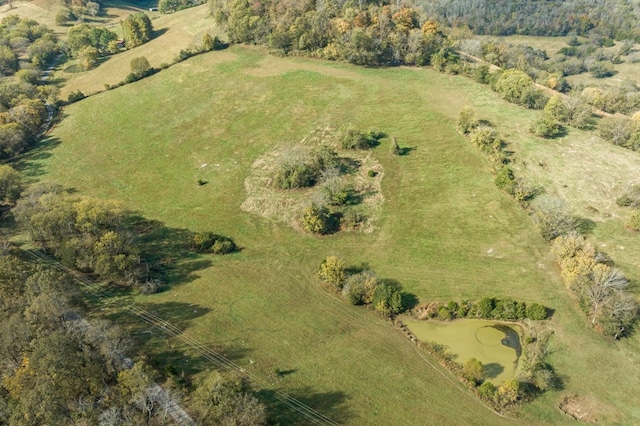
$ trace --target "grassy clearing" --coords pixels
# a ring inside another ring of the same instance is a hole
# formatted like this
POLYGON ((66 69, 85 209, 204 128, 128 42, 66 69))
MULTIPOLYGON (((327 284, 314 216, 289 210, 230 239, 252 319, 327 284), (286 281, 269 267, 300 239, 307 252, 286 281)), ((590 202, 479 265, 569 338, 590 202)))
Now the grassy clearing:
MULTIPOLYGON (((526 133, 532 113, 505 103, 487 89, 468 80, 411 68, 367 69, 310 60, 273 58, 255 49, 238 47, 197 57, 136 83, 92 97, 66 108, 63 122, 53 131, 50 150, 22 164, 25 174, 66 184, 85 194, 124 200, 128 206, 174 229, 213 230, 231 236, 245 249, 240 253, 220 258, 196 258, 178 261, 176 267, 188 270, 163 293, 138 299, 150 309, 179 324, 200 340, 225 353, 269 383, 263 388, 280 388, 346 424, 390 424, 402 419, 402 424, 498 424, 503 420, 481 407, 475 399, 430 367, 406 340, 371 313, 348 306, 320 288, 314 274, 322 258, 333 253, 353 264, 367 262, 383 278, 395 278, 423 301, 500 296, 542 303, 557 310, 551 322, 557 330, 550 361, 565 380, 565 389, 549 393, 523 410, 524 423, 561 423, 568 420, 556 407, 566 393, 589 394, 602 405, 601 418, 607 421, 640 420, 633 390, 640 386, 640 338, 614 344, 586 329, 584 317, 568 296, 556 272, 546 244, 536 235, 522 210, 494 187, 485 159, 454 129, 458 110, 469 103, 498 126, 516 148, 550 149, 526 133), (244 182, 254 162, 280 144, 293 144, 324 124, 338 127, 348 124, 396 135, 400 146, 411 148, 408 156, 391 157, 384 142, 373 154, 385 170, 383 216, 372 234, 349 233, 320 238, 299 233, 287 226, 243 211, 240 207, 245 198, 244 182), (276 382, 269 378, 274 368, 292 372, 276 382), (208 180, 208 185, 197 186, 197 179, 208 180)), ((169 349, 161 340, 151 339, 149 350, 184 369, 187 364, 179 348, 169 349)))

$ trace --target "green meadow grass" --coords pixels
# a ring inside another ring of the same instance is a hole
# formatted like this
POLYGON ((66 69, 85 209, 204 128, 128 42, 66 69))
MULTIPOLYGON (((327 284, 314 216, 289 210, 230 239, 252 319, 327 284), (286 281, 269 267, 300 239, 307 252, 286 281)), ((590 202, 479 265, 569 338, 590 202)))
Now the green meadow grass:
MULTIPOLYGON (((164 238, 151 243, 160 255, 169 257, 181 230, 211 230, 232 236, 244 250, 225 257, 182 257, 176 252, 173 279, 162 293, 135 300, 185 329, 188 334, 224 353, 263 380, 255 385, 265 393, 279 388, 344 424, 440 424, 561 423, 570 421, 557 407, 563 395, 575 393, 597 399, 602 420, 634 423, 640 420, 634 390, 640 388, 639 337, 615 343, 588 330, 584 317, 563 287, 546 243, 537 235, 523 210, 494 186, 486 159, 455 131, 456 114, 467 103, 514 138, 514 148, 539 144, 538 139, 517 135, 527 130, 532 114, 502 101, 487 88, 463 78, 412 68, 372 69, 310 60, 272 57, 255 48, 235 47, 190 59, 139 82, 89 98, 64 108, 63 118, 38 156, 24 162, 23 170, 30 178, 59 182, 84 194, 123 200, 132 209, 169 227, 164 238), (391 326, 366 310, 352 307, 322 289, 314 273, 325 256, 338 255, 354 266, 365 262, 384 278, 394 278, 422 301, 501 296, 542 303, 556 310, 550 323, 555 331, 549 359, 564 383, 562 390, 550 392, 523 408, 519 420, 504 419, 490 412, 448 375, 430 366, 436 361, 421 354, 391 326), (395 135, 401 147, 411 148, 407 156, 390 157, 387 138, 373 153, 384 168, 382 217, 373 233, 342 233, 322 238, 304 234, 286 225, 244 212, 239 208, 245 198, 244 181, 256 159, 278 146, 294 144, 319 127, 351 125, 395 135), (274 368, 289 372, 276 382, 271 378, 274 368), (197 179, 209 181, 198 187, 197 179)), ((180 369, 196 372, 211 367, 182 355, 189 350, 154 334, 146 350, 180 369)), ((282 409, 281 424, 296 422, 282 409)))

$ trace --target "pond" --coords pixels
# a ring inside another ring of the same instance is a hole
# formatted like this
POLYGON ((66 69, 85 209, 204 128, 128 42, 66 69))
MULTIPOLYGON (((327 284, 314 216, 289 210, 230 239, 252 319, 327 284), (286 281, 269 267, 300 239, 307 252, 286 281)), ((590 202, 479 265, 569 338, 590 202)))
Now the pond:
POLYGON ((478 359, 484 366, 484 379, 497 385, 514 378, 519 358, 521 354, 520 336, 521 332, 517 325, 508 325, 491 321, 475 319, 463 319, 447 322, 413 320, 409 319, 404 322, 408 329, 421 341, 438 343, 447 347, 447 351, 453 354, 456 362, 463 364, 472 357, 478 359))

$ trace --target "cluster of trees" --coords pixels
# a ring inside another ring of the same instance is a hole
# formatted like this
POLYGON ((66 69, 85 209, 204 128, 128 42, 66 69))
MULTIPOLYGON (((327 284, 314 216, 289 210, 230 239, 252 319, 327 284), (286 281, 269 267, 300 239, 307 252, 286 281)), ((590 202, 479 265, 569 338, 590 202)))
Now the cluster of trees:
POLYGON ((191 394, 190 406, 195 412, 201 424, 213 424, 225 426, 262 426, 267 424, 267 411, 265 405, 254 396, 246 383, 238 378, 228 374, 223 374, 213 371, 206 376, 191 394))
POLYGON ((460 47, 468 53, 479 57, 492 64, 505 69, 514 69, 525 72, 542 84, 548 84, 551 88, 564 92, 568 91, 571 87, 564 77, 589 72, 596 78, 604 78, 617 74, 613 65, 625 62, 621 57, 629 54, 631 45, 629 41, 622 44, 617 51, 605 50, 606 40, 592 36, 584 45, 576 38, 569 39, 569 45, 550 55, 546 51, 537 49, 521 44, 513 44, 494 39, 482 42, 475 40, 465 40, 460 47))
POLYGON ((601 137, 605 140, 613 144, 634 150, 640 149, 640 111, 630 118, 623 116, 619 116, 605 117, 600 121, 598 130, 601 137))
MULTIPOLYGON (((118 53, 121 47, 121 43, 118 39, 118 35, 106 27, 100 26, 90 25, 86 23, 82 23, 71 27, 68 31, 68 38, 66 46, 68 55, 80 59, 80 65, 83 70, 87 70, 96 66, 100 57, 118 53)), ((128 16, 122 23, 123 34, 126 47, 131 48, 138 46, 147 42, 152 38, 153 32, 153 27, 150 19, 144 12, 138 12, 128 16)))
POLYGON ((618 87, 608 87, 604 88, 592 87, 588 87, 582 90, 577 96, 589 104, 608 113, 615 114, 617 113, 631 115, 640 110, 640 91, 635 82, 625 81, 618 87))
POLYGON ((449 43, 435 21, 428 19, 415 8, 400 1, 389 2, 385 1, 328 1, 318 2, 310 0, 301 1, 281 0, 273 1, 221 0, 209 0, 211 11, 217 22, 226 25, 230 41, 237 43, 242 42, 268 45, 273 51, 282 54, 302 54, 332 60, 342 60, 361 65, 412 64, 427 65, 435 58, 441 62, 455 60, 449 43))
POLYGON ((604 253, 599 252, 579 234, 573 232, 558 237, 553 241, 552 252, 557 257, 560 267, 562 276, 566 284, 578 297, 580 306, 591 320, 591 326, 603 334, 617 338, 625 336, 638 318, 639 308, 632 294, 628 292, 629 282, 622 273, 604 253))
POLYGON ((0 72, 2 76, 14 75, 20 68, 19 57, 28 56, 30 65, 25 67, 25 71, 33 68, 44 69, 58 53, 58 40, 52 30, 34 20, 26 18, 21 18, 16 15, 10 15, 0 20, 0 72))
POLYGON ((162 13, 166 14, 189 8, 195 6, 205 3, 203 0, 159 0, 158 5, 158 10, 162 13))
POLYGON ((131 229, 131 214, 126 211, 122 203, 110 200, 103 200, 71 195, 58 185, 45 183, 32 186, 26 190, 14 208, 13 213, 18 223, 27 230, 33 242, 44 249, 50 251, 66 265, 79 270, 96 274, 102 278, 122 284, 138 286, 149 280, 148 269, 140 256, 140 249, 134 241, 135 236, 131 229))
MULTIPOLYGON (((546 138, 555 137, 564 134, 563 124, 582 129, 594 127, 592 107, 614 114, 634 114, 631 118, 619 115, 603 118, 598 125, 600 136, 613 144, 636 150, 640 147, 640 91, 634 81, 625 81, 620 86, 610 87, 589 87, 572 89, 563 76, 584 72, 588 69, 593 73, 597 68, 600 78, 609 67, 602 64, 620 61, 620 55, 608 54, 592 45, 576 47, 580 42, 575 41, 572 46, 563 49, 548 62, 546 52, 519 45, 515 46, 495 41, 489 41, 481 44, 481 57, 508 70, 490 73, 488 67, 482 65, 475 68, 474 75, 476 81, 489 84, 508 101, 530 108, 544 109, 544 114, 531 126, 530 131, 535 134, 546 138), (570 93, 566 95, 555 94, 548 99, 543 92, 535 88, 535 81, 557 91, 570 93), (591 59, 582 56, 591 54, 591 59)), ((466 43, 468 51, 480 50, 477 43, 466 43)), ((630 44, 624 43, 618 51, 628 54, 630 44)))
POLYGON ((397 281, 388 279, 380 279, 373 270, 366 268, 348 268, 344 261, 334 256, 328 256, 321 264, 317 274, 332 290, 341 294, 343 298, 353 305, 360 305, 371 306, 377 312, 386 317, 392 317, 405 311, 408 307, 410 296, 402 291, 402 287, 397 281))
POLYGON ((180 403, 181 395, 189 393, 189 407, 200 424, 241 425, 266 425, 266 407, 254 397, 247 385, 236 378, 213 371, 196 385, 187 380, 177 384, 171 377, 163 389, 156 385, 161 376, 143 361, 133 363, 127 356, 135 349, 125 330, 110 321, 93 314, 91 321, 84 318, 88 313, 76 284, 71 277, 27 260, 19 251, 3 240, 0 261, 0 423, 15 425, 58 424, 99 424, 103 425, 136 424, 160 425, 169 423, 170 398, 180 403))
POLYGON ((95 26, 84 23, 71 27, 68 31, 67 47, 69 55, 80 59, 80 65, 83 70, 87 70, 95 67, 100 56, 117 53, 119 50, 117 39, 117 34, 105 27, 95 26))
MULTIPOLYGON (((10 159, 26 151, 35 140, 47 118, 47 111, 43 97, 47 94, 47 90, 42 90, 30 83, 5 81, 0 83, 0 159, 10 159)), ((48 95, 55 96, 52 92, 48 95)))
POLYGON ((102 413, 114 407, 133 422, 146 418, 125 395, 130 390, 119 380, 119 376, 127 366, 126 352, 131 348, 123 330, 113 323, 100 319, 86 320, 81 317, 85 312, 80 294, 73 280, 68 276, 25 260, 9 245, 3 243, 3 252, 0 258, 0 356, 0 422, 4 424, 68 424, 83 418, 96 424, 102 413))
POLYGON ((472 317, 476 318, 512 321, 518 321, 526 319, 537 320, 535 321, 547 319, 548 315, 548 311, 543 305, 536 303, 527 303, 507 298, 484 297, 478 301, 470 301, 466 300, 459 302, 454 301, 444 302, 432 302, 415 309, 414 315, 419 319, 436 319, 444 321, 462 318, 467 318, 472 317))
POLYGON ((452 26, 469 26, 476 34, 499 35, 521 34, 545 36, 560 36, 572 34, 583 35, 595 34, 621 40, 628 39, 640 41, 640 31, 637 26, 637 22, 640 17, 640 6, 636 3, 623 0, 605 0, 601 1, 585 0, 561 0, 539 1, 531 0, 514 2, 509 0, 435 0, 427 2, 417 2, 426 13, 452 26))
POLYGON ((83 17, 92 18, 97 16, 100 11, 100 2, 96 2, 89 0, 63 0, 64 7, 61 8, 56 12, 55 19, 57 25, 65 25, 72 21, 76 21, 85 18, 83 17))

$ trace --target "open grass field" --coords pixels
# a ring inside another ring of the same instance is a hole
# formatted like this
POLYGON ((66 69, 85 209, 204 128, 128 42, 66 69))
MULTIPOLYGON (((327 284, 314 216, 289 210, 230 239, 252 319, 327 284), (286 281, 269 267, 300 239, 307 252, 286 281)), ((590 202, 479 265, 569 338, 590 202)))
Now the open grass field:
MULTIPOLYGON (((344 424, 552 424, 571 421, 557 407, 563 396, 575 393, 589 399, 603 422, 636 423, 640 418, 635 392, 640 386, 640 337, 614 343, 588 330, 583 316, 561 283, 546 243, 539 238, 525 214, 514 202, 495 188, 484 157, 454 130, 458 110, 468 103, 507 136, 518 156, 549 155, 546 168, 554 173, 536 175, 526 161, 520 159, 518 172, 539 180, 552 193, 564 188, 558 169, 573 183, 588 176, 618 179, 616 164, 605 162, 595 169, 590 162, 564 170, 561 165, 567 158, 552 156, 570 144, 581 149, 572 159, 615 153, 607 144, 582 145, 587 136, 572 132, 564 139, 546 143, 526 134, 532 114, 504 102, 486 88, 466 79, 418 69, 369 69, 309 60, 271 57, 256 48, 237 47, 196 57, 142 81, 83 100, 66 108, 50 139, 21 165, 31 179, 57 181, 89 195, 124 200, 129 207, 168 226, 166 235, 152 242, 159 255, 174 259, 175 273, 165 292, 136 300, 265 380, 260 389, 282 389, 344 424), (397 279, 422 301, 470 298, 492 295, 542 303, 556 310, 550 325, 555 329, 549 360, 565 383, 562 390, 551 392, 524 407, 518 420, 501 418, 481 406, 470 394, 432 368, 398 332, 369 312, 349 306, 321 288, 314 274, 321 260, 332 253, 352 264, 368 263, 381 277, 397 279), (320 127, 350 125, 396 135, 400 146, 412 148, 406 156, 390 157, 387 140, 372 153, 384 168, 382 217, 372 233, 343 233, 326 237, 312 237, 285 225, 241 210, 246 197, 244 183, 255 160, 279 146, 295 144, 320 127), (175 239, 184 228, 193 231, 213 230, 233 237, 243 248, 241 253, 220 258, 179 256, 175 239), (270 379, 275 368, 288 372, 280 380, 270 379), (198 178, 210 182, 198 187, 198 178)), ((593 235, 609 247, 625 246, 625 250, 607 250, 637 283, 637 238, 626 233, 617 217, 598 218, 593 235)), ((186 349, 152 335, 147 350, 179 368, 195 371, 209 367, 182 355, 186 349)), ((577 188, 567 192, 580 215, 591 195, 577 188)), ((625 152, 631 167, 637 167, 636 153, 625 152)), ((282 413, 283 425, 295 421, 282 413)))

